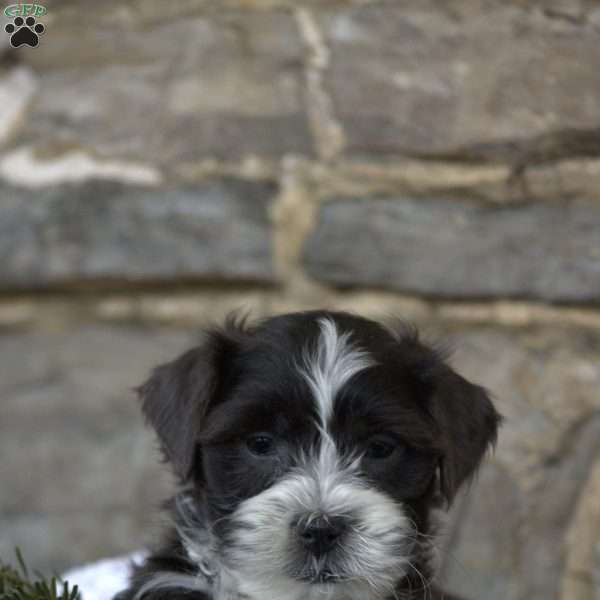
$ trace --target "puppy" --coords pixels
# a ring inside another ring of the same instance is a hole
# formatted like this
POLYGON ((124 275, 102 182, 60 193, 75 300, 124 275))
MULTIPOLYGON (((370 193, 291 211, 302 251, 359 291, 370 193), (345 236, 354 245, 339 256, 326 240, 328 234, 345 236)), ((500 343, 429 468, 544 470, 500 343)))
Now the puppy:
POLYGON ((460 486, 474 474, 487 448, 495 441, 500 418, 484 389, 465 380, 447 365, 440 353, 423 344, 413 329, 386 326, 342 312, 314 311, 273 317, 253 325, 232 317, 222 328, 209 331, 201 345, 153 371, 148 381, 139 388, 144 415, 157 432, 164 454, 180 480, 179 490, 168 506, 174 523, 163 545, 135 570, 129 588, 116 597, 120 600, 323 600, 452 599, 433 587, 434 564, 433 516, 436 509, 450 504, 460 486))

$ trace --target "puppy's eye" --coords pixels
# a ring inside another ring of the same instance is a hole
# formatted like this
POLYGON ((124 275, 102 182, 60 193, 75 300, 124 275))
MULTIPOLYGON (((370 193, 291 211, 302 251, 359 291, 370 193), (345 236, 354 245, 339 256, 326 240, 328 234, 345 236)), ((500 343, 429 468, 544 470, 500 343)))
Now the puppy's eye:
POLYGON ((251 436, 245 441, 248 448, 253 454, 261 456, 272 454, 275 449, 275 444, 274 439, 269 434, 260 434, 251 436))
POLYGON ((398 442, 392 439, 384 438, 376 438, 369 441, 364 455, 366 458, 375 460, 387 458, 400 446, 398 442))

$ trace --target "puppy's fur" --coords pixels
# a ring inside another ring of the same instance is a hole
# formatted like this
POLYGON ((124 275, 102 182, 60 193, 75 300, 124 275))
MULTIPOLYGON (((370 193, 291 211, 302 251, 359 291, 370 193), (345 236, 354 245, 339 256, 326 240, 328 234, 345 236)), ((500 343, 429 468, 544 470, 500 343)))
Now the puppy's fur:
POLYGON ((174 524, 164 544, 135 571, 129 588, 120 594, 119 600, 159 600, 189 598, 196 600, 375 600, 447 598, 432 586, 434 549, 433 511, 450 504, 460 486, 473 475, 489 445, 494 442, 500 419, 484 389, 467 381, 450 368, 439 353, 423 344, 412 329, 386 326, 342 312, 317 311, 273 317, 252 326, 232 318, 222 328, 209 331, 203 343, 168 364, 158 367, 139 390, 145 415, 158 434, 165 455, 180 480, 180 489, 169 505, 174 524))

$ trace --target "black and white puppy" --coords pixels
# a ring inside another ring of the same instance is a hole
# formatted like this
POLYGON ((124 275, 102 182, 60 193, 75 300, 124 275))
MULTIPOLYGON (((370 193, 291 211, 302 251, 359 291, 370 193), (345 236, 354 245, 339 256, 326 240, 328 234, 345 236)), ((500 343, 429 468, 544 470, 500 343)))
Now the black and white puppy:
POLYGON ((465 380, 447 365, 440 354, 422 343, 412 329, 388 327, 342 312, 315 311, 273 317, 253 325, 234 319, 207 333, 204 342, 168 364, 158 367, 139 390, 145 415, 158 434, 164 453, 182 484, 170 505, 174 525, 165 543, 134 571, 130 588, 121 593, 119 600, 150 600, 184 598, 195 600, 364 600, 446 598, 432 586, 434 549, 432 511, 451 502, 461 484, 473 475, 489 445, 494 442, 500 419, 484 389, 465 380))

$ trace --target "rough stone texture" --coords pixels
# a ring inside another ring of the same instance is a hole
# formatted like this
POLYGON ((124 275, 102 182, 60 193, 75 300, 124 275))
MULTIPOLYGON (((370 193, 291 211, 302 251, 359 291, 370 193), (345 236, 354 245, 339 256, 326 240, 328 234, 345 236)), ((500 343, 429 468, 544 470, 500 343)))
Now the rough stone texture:
POLYGON ((317 227, 305 245, 305 264, 310 273, 322 281, 349 286, 369 285, 437 296, 464 298, 507 296, 540 298, 544 300, 598 302, 600 298, 600 208, 592 204, 527 204, 503 207, 481 206, 451 199, 338 199, 328 202, 322 207, 317 227))
POLYGON ((445 588, 467 598, 493 600, 516 600, 522 597, 524 587, 520 578, 514 576, 521 571, 518 533, 523 512, 523 495, 503 467, 496 462, 491 462, 483 467, 472 490, 461 497, 452 515, 455 520, 449 523, 445 547, 441 550, 443 568, 439 576, 445 588))
POLYGON ((140 15, 134 6, 116 2, 103 2, 101 7, 57 6, 49 11, 51 21, 43 41, 43 52, 20 53, 20 59, 34 70, 41 92, 36 96, 19 139, 19 143, 82 146, 100 155, 161 163, 171 163, 208 157, 236 158, 249 153, 274 157, 287 152, 311 153, 311 141, 303 106, 302 44, 291 15, 281 12, 250 14, 233 11, 213 12, 209 18, 195 10, 178 16, 165 7, 162 15, 140 15))
POLYGON ((575 507, 579 501, 585 506, 589 479, 600 454, 600 398, 596 392, 600 377, 600 334, 583 330, 566 336, 563 329, 536 328, 516 334, 506 330, 484 327, 451 332, 449 339, 457 349, 453 364, 470 379, 481 382, 493 392, 498 408, 506 418, 492 463, 484 468, 457 514, 442 575, 452 589, 474 599, 559 598, 560 582, 583 546, 568 544, 567 534, 587 526, 576 520, 575 507))
POLYGON ((36 288, 65 281, 103 279, 139 281, 205 278, 267 281, 273 278, 268 207, 274 193, 273 185, 228 179, 200 185, 162 189, 133 188, 113 183, 92 182, 82 186, 60 186, 33 192, 13 187, 0 187, 0 207, 3 217, 0 223, 0 284, 6 288, 36 288))
POLYGON ((41 568, 59 568, 119 551, 128 551, 149 541, 148 530, 159 521, 158 506, 171 488, 171 479, 166 468, 159 465, 160 456, 154 436, 146 429, 132 388, 142 382, 152 367, 171 358, 193 344, 196 337, 192 332, 182 330, 177 332, 129 327, 100 327, 86 326, 74 331, 3 335, 0 339, 0 454, 11 459, 0 461, 0 556, 8 559, 15 544, 41 568))
POLYGON ((597 600, 600 596, 600 581, 598 577, 600 564, 600 504, 597 500, 600 496, 600 462, 597 462, 581 495, 571 526, 567 540, 569 550, 566 571, 561 590, 561 600, 597 600))
POLYGON ((109 508, 105 510, 88 510, 83 509, 66 513, 54 513, 6 515, 0 514, 0 560, 15 563, 15 543, 19 546, 30 565, 40 566, 44 573, 51 574, 64 572, 65 567, 105 557, 107 553, 122 554, 131 550, 132 542, 140 545, 147 535, 152 526, 150 514, 155 508, 149 506, 145 513, 131 511, 130 509, 109 508))
MULTIPOLYGON (((10 138, 15 128, 20 126, 26 114, 26 110, 31 99, 35 91, 35 83, 32 75, 29 70, 21 68, 17 68, 10 71, 3 76, 0 76, 0 105, 6 111, 0 127, 0 148, 10 138)), ((2 49, 0 45, 0 53, 2 49)))
POLYGON ((599 153, 598 116, 600 109, 600 85, 595 65, 600 61, 599 30, 582 15, 572 18, 546 3, 495 2, 452 0, 443 4, 428 0, 416 3, 391 0, 333 10, 321 18, 325 39, 331 50, 331 68, 325 84, 332 96, 335 111, 345 130, 348 153, 382 154, 403 153, 414 155, 455 155, 459 157, 499 158, 513 162, 544 159, 565 153, 599 153))
POLYGON ((3 488, 2 507, 6 512, 26 512, 86 510, 115 505, 125 507, 136 501, 146 501, 147 492, 154 489, 152 469, 144 471, 157 456, 148 444, 152 437, 143 435, 144 428, 133 389, 156 363, 169 359, 192 344, 195 338, 192 332, 152 330, 124 326, 120 328, 85 326, 75 331, 22 334, 6 334, 0 338, 0 346, 3 360, 0 366, 1 428, 0 445, 4 456, 10 454, 11 440, 28 440, 21 457, 16 452, 11 461, 3 461, 0 468, 9 470, 12 475, 18 475, 19 486, 3 488), (43 480, 46 473, 54 473, 41 494, 32 493, 38 481, 43 480), (71 498, 64 489, 69 483, 75 485, 77 493, 71 498), (119 457, 129 457, 129 466, 119 463, 119 457))

